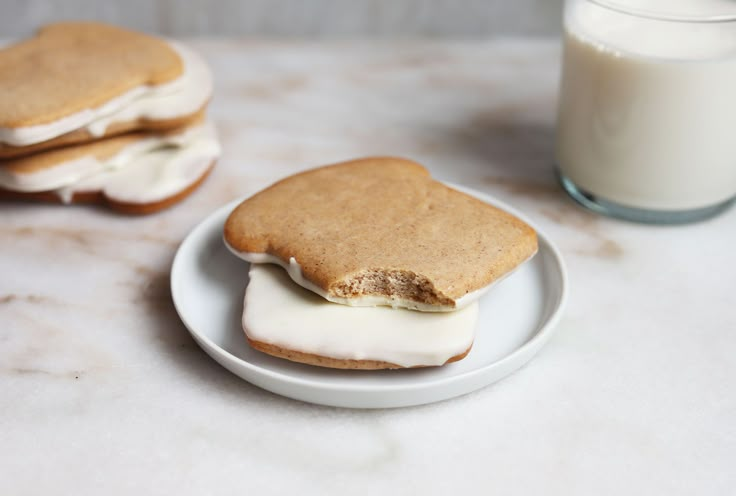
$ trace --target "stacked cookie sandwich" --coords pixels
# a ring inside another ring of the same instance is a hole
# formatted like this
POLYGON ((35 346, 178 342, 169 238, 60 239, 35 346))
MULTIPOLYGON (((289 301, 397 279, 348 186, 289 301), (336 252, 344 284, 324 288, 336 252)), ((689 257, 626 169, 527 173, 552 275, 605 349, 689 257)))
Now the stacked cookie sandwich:
POLYGON ((99 23, 69 22, 45 26, 34 37, 0 50, 0 199, 23 199, 62 202, 103 202, 116 209, 132 213, 147 213, 169 206, 192 192, 206 177, 221 152, 213 126, 206 120, 205 111, 212 94, 212 77, 206 63, 192 50, 181 44, 99 23))
POLYGON ((284 179, 241 203, 230 215, 224 227, 224 242, 233 253, 252 264, 244 302, 243 325, 248 340, 253 348, 288 360, 333 368, 374 369, 436 366, 464 358, 472 346, 480 296, 496 282, 537 253, 537 240, 535 231, 516 217, 432 179, 424 166, 398 158, 369 158, 313 169, 284 179))

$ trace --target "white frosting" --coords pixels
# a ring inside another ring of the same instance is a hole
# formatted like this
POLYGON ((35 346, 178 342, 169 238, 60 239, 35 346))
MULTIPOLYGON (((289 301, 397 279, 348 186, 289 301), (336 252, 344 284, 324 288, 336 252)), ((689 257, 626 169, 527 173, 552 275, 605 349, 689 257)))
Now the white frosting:
MULTIPOLYGON (((153 150, 166 146, 180 146, 193 140, 204 132, 201 126, 186 129, 183 133, 164 135, 153 135, 134 142, 120 149, 115 155, 103 160, 97 158, 92 155, 82 156, 73 160, 62 162, 50 167, 27 173, 19 173, 9 169, 0 167, 0 187, 21 192, 34 192, 54 190, 76 183, 83 179, 107 170, 118 169, 130 163, 139 157, 153 150)), ((214 131, 205 131, 211 133, 214 131)))
POLYGON ((190 49, 179 44, 171 42, 172 46, 182 59, 184 71, 180 77, 170 82, 159 85, 143 85, 136 87, 96 108, 83 110, 49 123, 23 127, 11 128, 0 127, 0 142, 15 146, 24 146, 46 141, 78 129, 85 129, 95 136, 102 136, 110 124, 141 119, 158 120, 173 119, 189 115, 203 107, 211 96, 213 86, 211 73, 203 59, 190 49))
POLYGON ((221 152, 214 128, 210 123, 194 128, 183 134, 161 142, 160 146, 130 157, 130 161, 112 160, 117 166, 105 168, 99 172, 55 191, 63 201, 70 202, 74 194, 79 192, 102 191, 107 198, 118 202, 143 204, 159 201, 170 197, 182 191, 202 177, 221 152))
POLYGON ((0 167, 0 187, 13 191, 28 192, 48 191, 79 180, 102 169, 103 165, 93 156, 84 156, 79 158, 61 163, 51 167, 28 173, 19 173, 5 167, 0 167))
POLYGON ((243 316, 243 328, 250 339, 298 351, 336 359, 375 360, 390 362, 404 367, 442 365, 450 358, 463 353, 472 345, 478 312, 477 303, 459 311, 448 313, 429 313, 383 307, 357 308, 334 304, 292 283, 286 273, 276 266, 265 264, 252 264, 250 270, 250 281, 246 289, 243 316))
POLYGON ((84 179, 107 170, 120 169, 152 151, 164 147, 180 146, 204 139, 216 140, 215 130, 210 123, 206 125, 188 128, 181 133, 164 135, 153 135, 134 142, 122 148, 114 155, 106 159, 102 160, 90 155, 84 156, 49 167, 28 173, 18 173, 6 168, 0 167, 0 187, 21 192, 34 192, 54 190, 75 184, 84 179))
POLYGON ((477 290, 468 293, 455 301, 455 306, 433 305, 401 298, 390 298, 386 296, 372 295, 348 298, 331 295, 304 277, 300 266, 294 257, 291 257, 288 264, 276 256, 264 253, 252 253, 237 251, 224 240, 226 246, 236 256, 253 264, 277 264, 284 268, 295 283, 319 295, 330 302, 351 306, 362 307, 389 306, 395 308, 406 308, 423 312, 451 312, 471 305, 496 284, 510 275, 513 271, 506 274, 492 283, 477 290))

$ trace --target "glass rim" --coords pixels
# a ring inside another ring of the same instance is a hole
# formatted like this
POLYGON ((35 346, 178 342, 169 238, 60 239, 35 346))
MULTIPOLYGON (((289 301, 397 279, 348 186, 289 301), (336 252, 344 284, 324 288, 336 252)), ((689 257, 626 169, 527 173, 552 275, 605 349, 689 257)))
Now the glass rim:
POLYGON ((678 14, 666 12, 661 12, 638 8, 622 4, 614 0, 585 0, 585 1, 616 12, 633 16, 655 20, 672 22, 691 23, 723 23, 736 22, 736 13, 707 15, 678 14))

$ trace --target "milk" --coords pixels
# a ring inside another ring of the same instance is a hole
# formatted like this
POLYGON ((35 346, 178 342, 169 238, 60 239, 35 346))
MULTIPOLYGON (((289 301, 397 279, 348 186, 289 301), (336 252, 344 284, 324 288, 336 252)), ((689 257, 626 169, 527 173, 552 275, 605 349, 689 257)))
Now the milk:
MULTIPOLYGON (((558 117, 557 159, 560 172, 582 190, 603 199, 628 207, 667 211, 697 209, 721 203, 736 195, 736 23, 701 23, 667 22, 617 13, 581 0, 569 2, 566 17, 563 70, 558 117)), ((618 0, 626 5, 644 11, 668 12, 673 16, 697 16, 727 13, 736 14, 736 1, 725 0, 618 0)))

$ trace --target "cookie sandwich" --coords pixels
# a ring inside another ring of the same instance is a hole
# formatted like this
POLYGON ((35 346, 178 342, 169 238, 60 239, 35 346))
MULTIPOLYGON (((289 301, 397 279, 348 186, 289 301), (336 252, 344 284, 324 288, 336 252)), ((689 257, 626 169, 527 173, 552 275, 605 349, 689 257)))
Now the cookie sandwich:
POLYGON ((224 242, 234 254, 251 263, 251 280, 246 291, 243 320, 246 335, 253 348, 294 361, 338 368, 376 369, 439 365, 464 357, 472 346, 478 300, 488 289, 537 252, 537 237, 533 229, 512 215, 432 179, 427 170, 415 162, 398 158, 380 157, 352 161, 314 169, 288 177, 242 202, 229 216, 224 227, 224 242))
POLYGON ((35 36, 0 50, 0 199, 19 199, 73 202, 100 201, 137 213, 146 213, 176 202, 200 183, 211 165, 220 153, 213 127, 204 118, 213 87, 211 72, 203 59, 183 44, 104 24, 91 22, 63 22, 42 27, 35 36), (183 162, 195 148, 202 151, 204 141, 208 141, 208 153, 200 153, 196 166, 184 167, 183 162), (169 186, 163 188, 147 180, 165 177, 169 186), (129 191, 122 195, 117 185, 126 182, 129 191), (139 195, 131 194, 132 188, 139 186, 139 195), (144 164, 158 164, 145 170, 144 164), (164 190, 172 194, 161 199, 164 190))
POLYGON ((0 158, 24 155, 43 149, 87 141, 134 130, 159 130, 176 128, 189 123, 201 116, 212 93, 212 79, 207 65, 195 52, 182 44, 104 24, 91 22, 63 22, 42 27, 34 37, 0 50, 0 158))

